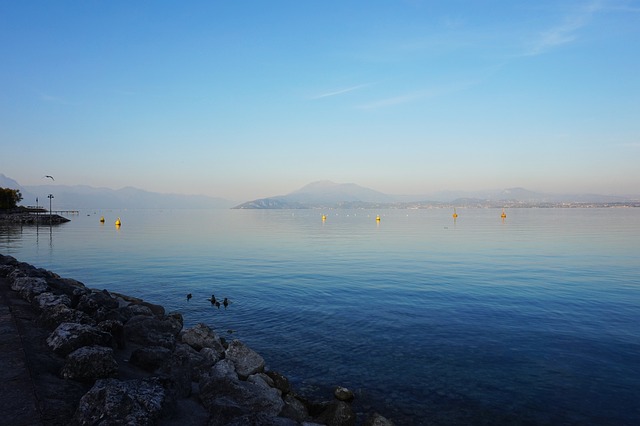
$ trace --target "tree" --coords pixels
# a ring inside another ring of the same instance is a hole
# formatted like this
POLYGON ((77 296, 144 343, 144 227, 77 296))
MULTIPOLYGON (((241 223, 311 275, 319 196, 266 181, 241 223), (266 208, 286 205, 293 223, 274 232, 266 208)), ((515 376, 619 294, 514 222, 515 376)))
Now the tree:
POLYGON ((11 209, 16 207, 18 202, 22 201, 22 195, 19 190, 15 189, 4 188, 0 188, 0 209, 11 209))

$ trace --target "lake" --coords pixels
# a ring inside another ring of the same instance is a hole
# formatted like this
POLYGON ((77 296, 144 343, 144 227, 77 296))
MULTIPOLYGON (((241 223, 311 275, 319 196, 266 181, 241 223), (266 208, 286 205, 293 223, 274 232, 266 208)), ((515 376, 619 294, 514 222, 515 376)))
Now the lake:
POLYGON ((203 321, 227 339, 238 338, 263 355, 269 368, 288 376, 298 393, 330 399, 333 385, 344 385, 356 392, 356 410, 363 412, 377 411, 401 425, 505 424, 540 425, 636 425, 640 423, 640 208, 568 209, 509 209, 505 220, 497 209, 459 209, 456 221, 448 209, 402 210, 154 210, 82 211, 60 226, 0 226, 0 252, 84 283, 89 287, 124 293, 182 312, 187 327, 203 321), (212 295, 232 301, 227 309, 214 307, 207 299, 212 295), (113 226, 119 216, 122 227, 113 226))

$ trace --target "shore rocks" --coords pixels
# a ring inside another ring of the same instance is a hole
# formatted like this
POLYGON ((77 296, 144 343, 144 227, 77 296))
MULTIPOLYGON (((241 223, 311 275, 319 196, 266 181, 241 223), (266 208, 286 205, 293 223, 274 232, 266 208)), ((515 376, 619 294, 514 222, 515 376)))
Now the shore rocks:
MULTIPOLYGON (((0 255, 0 274, 37 313, 37 324, 47 330, 46 344, 51 351, 51 365, 62 365, 54 374, 61 380, 74 382, 87 387, 83 397, 75 400, 76 410, 67 420, 76 425, 134 424, 138 425, 167 424, 200 425, 315 425, 350 426, 356 424, 356 416, 351 405, 355 393, 343 387, 336 387, 332 401, 311 402, 295 393, 288 379, 280 373, 266 370, 264 358, 237 339, 227 344, 206 323, 183 329, 183 316, 177 312, 166 313, 163 307, 132 297, 103 290, 93 290, 74 280, 62 278, 55 274, 18 261, 12 257, 0 255)), ((388 425, 393 423, 375 413, 366 424, 388 425)))

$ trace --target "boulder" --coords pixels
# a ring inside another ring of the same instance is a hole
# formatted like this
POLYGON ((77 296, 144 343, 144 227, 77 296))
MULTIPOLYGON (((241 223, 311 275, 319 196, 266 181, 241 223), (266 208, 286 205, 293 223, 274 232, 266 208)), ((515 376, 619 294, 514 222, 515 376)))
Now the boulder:
POLYGON ((309 413, 304 403, 298 399, 290 393, 283 397, 284 406, 281 411, 280 415, 294 420, 298 422, 306 421, 310 419, 309 413))
POLYGON ((66 295, 56 295, 50 292, 45 292, 38 295, 33 298, 33 302, 39 310, 48 309, 56 306, 57 305, 63 305, 67 307, 71 307, 71 302, 70 298, 66 295))
POLYGON ((144 347, 136 349, 132 352, 129 360, 130 364, 149 372, 153 372, 159 368, 168 360, 172 353, 170 349, 160 346, 151 346, 149 347, 144 347))
POLYGON ((363 424, 363 426, 394 426, 394 423, 381 415, 377 413, 373 413, 372 415, 367 418, 363 424))
POLYGON ((349 402, 353 401, 354 397, 354 393, 350 390, 344 387, 339 386, 334 389, 334 397, 338 400, 340 401, 349 402))
POLYGON ((274 417, 282 411, 284 403, 278 391, 271 387, 258 376, 246 381, 239 380, 228 360, 222 360, 215 365, 210 374, 203 377, 200 382, 200 399, 205 407, 212 413, 216 412, 225 413, 225 422, 230 421, 229 417, 237 418, 247 414, 260 413, 274 417))
POLYGON ((270 377, 273 381, 273 386, 281 391, 283 395, 288 394, 291 390, 291 385, 287 377, 277 372, 273 371, 266 371, 266 375, 270 377))
POLYGON ((91 325, 95 325, 95 320, 83 312, 71 308, 63 304, 53 305, 54 306, 44 308, 41 313, 38 320, 40 324, 52 329, 63 323, 74 323, 91 325))
POLYGON ((114 379, 101 379, 82 397, 73 419, 73 423, 79 425, 129 425, 150 426, 156 424, 162 413, 165 397, 165 391, 157 379, 142 379, 127 381, 121 381, 114 379))
POLYGON ((177 336, 182 327, 182 322, 175 317, 171 316, 167 316, 160 318, 153 316, 138 315, 131 318, 124 326, 125 336, 127 340, 144 345, 156 345, 165 347, 171 349, 175 346, 177 336))
POLYGON ((70 353, 65 359, 65 363, 60 373, 63 378, 81 381, 92 381, 99 379, 113 377, 117 377, 118 373, 118 365, 113 356, 113 349, 101 346, 84 346, 70 353))
POLYGON ((356 424, 356 415, 351 406, 351 405, 343 401, 334 400, 328 404, 326 409, 318 416, 316 420, 329 426, 352 426, 356 424))
POLYGON ((85 346, 106 346, 111 347, 112 343, 112 335, 98 330, 94 327, 86 324, 68 323, 62 323, 50 334, 46 341, 50 348, 56 353, 60 355, 65 356, 79 348, 85 346))
POLYGON ((240 378, 244 380, 249 376, 264 370, 265 362, 263 358, 256 352, 251 349, 239 340, 234 340, 229 345, 225 352, 225 358, 232 361, 235 367, 236 371, 240 378))
POLYGON ((204 348, 210 348, 215 350, 219 354, 223 354, 225 350, 220 339, 213 330, 203 323, 199 323, 192 327, 184 330, 180 334, 180 338, 182 342, 187 344, 197 351, 199 351, 204 348))
POLYGON ((35 277, 23 276, 21 277, 17 277, 11 281, 11 289, 18 292, 22 298, 30 302, 38 295, 42 293, 47 292, 50 290, 45 279, 35 277))

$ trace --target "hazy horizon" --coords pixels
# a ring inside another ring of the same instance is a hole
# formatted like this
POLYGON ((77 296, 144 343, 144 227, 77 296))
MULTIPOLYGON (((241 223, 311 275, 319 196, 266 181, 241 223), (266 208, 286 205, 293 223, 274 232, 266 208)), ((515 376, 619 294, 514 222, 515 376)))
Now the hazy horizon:
POLYGON ((115 2, 102 3, 6 2, 0 5, 0 52, 4 61, 0 71, 0 172, 26 186, 48 183, 42 176, 55 175, 55 183, 119 189, 128 186, 159 193, 200 194, 232 200, 250 200, 289 193, 309 183, 322 180, 356 184, 388 194, 425 194, 443 191, 480 191, 518 187, 541 193, 590 193, 626 195, 639 193, 640 105, 640 2, 628 0, 512 2, 426 2, 412 1, 352 3, 336 2, 215 3, 196 1, 174 4, 115 2))

